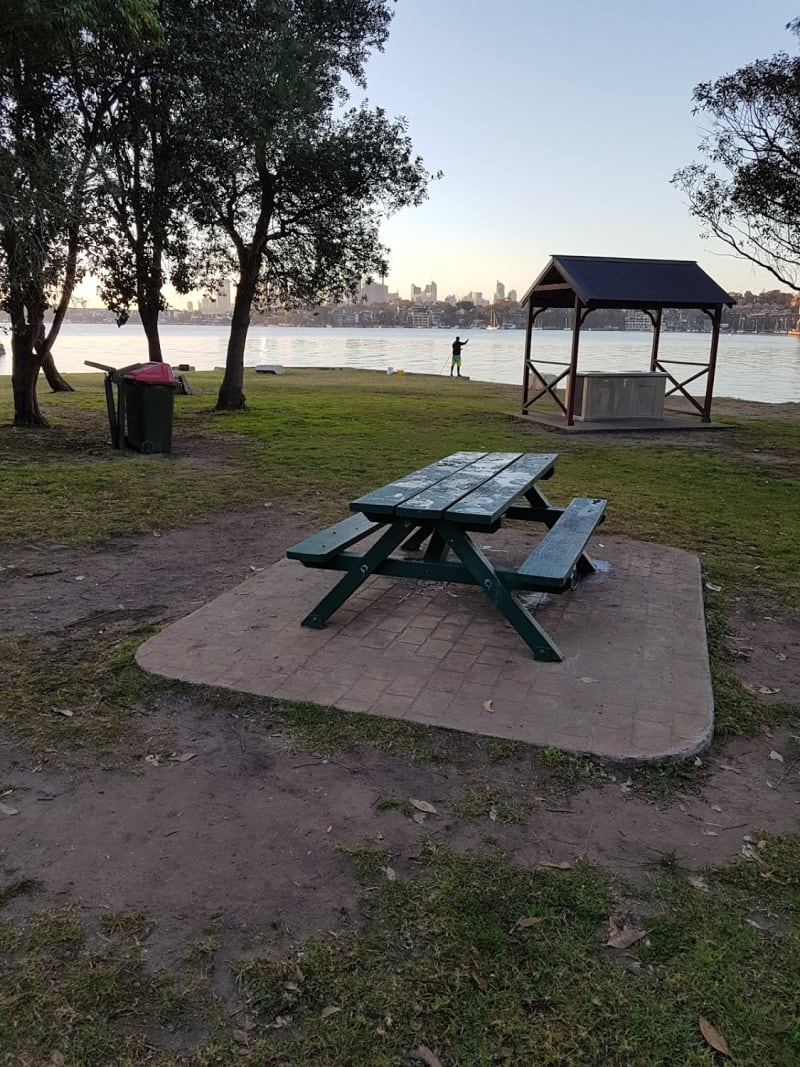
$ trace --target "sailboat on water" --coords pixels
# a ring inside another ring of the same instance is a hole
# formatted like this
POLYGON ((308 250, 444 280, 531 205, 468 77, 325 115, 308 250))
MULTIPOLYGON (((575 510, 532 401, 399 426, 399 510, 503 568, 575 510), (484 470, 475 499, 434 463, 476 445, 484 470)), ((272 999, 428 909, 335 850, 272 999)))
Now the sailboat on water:
POLYGON ((500 328, 497 321, 495 309, 493 306, 490 310, 490 315, 489 322, 486 328, 489 330, 496 330, 500 328))

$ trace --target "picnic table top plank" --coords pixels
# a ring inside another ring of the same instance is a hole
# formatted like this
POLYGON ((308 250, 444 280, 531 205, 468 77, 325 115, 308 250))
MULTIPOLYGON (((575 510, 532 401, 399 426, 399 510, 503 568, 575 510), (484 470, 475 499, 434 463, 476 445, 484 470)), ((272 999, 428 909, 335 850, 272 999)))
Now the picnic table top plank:
POLYGON ((518 574, 534 576, 540 581, 558 583, 565 581, 577 563, 586 546, 587 537, 591 534, 603 518, 607 503, 606 499, 592 498, 575 498, 565 510, 554 527, 546 533, 527 559, 518 569, 518 574))
POLYGON ((521 457, 521 453, 498 452, 485 454, 482 458, 436 483, 396 507, 396 514, 401 517, 435 520, 445 518, 449 509, 460 500, 486 481, 495 477, 521 457))
POLYGON ((551 471, 557 459, 557 453, 544 454, 523 454, 510 465, 479 486, 448 509, 444 518, 462 522, 466 520, 480 524, 491 525, 507 511, 511 502, 524 493, 538 480, 551 471))
POLYGON ((356 499, 349 504, 352 511, 374 514, 389 515, 394 513, 398 505, 454 473, 483 458, 487 453, 462 451, 453 454, 356 499))

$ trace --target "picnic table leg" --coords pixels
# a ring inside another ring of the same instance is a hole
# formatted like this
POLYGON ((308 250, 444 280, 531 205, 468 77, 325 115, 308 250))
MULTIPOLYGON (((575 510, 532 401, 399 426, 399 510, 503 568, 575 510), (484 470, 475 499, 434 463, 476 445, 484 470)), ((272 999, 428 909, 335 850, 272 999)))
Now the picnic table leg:
MULTIPOLYGON (((550 530, 558 520, 558 513, 549 516, 546 511, 552 508, 552 504, 535 484, 524 495, 533 508, 543 509, 542 521, 550 530)), ((583 552, 577 562, 576 568, 579 573, 584 574, 596 572, 596 565, 587 553, 583 552)))
POLYGON ((536 660, 552 662, 563 661, 563 656, 558 647, 534 618, 514 597, 509 589, 503 584, 490 561, 460 528, 442 524, 438 529, 442 537, 484 590, 495 605, 520 635, 531 650, 536 660))
POLYGON ((348 572, 302 621, 302 625, 310 628, 319 629, 323 628, 327 620, 366 580, 408 536, 412 523, 407 520, 392 524, 382 535, 362 556, 359 568, 348 572))

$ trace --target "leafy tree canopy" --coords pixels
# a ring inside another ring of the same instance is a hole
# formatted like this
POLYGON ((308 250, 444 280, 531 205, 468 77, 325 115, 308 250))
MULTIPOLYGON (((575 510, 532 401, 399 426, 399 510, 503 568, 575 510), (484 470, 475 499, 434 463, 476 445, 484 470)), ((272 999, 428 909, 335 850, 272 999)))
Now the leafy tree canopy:
MULTIPOLYGON (((767 59, 758 60, 716 80, 698 85, 694 91, 695 111, 711 124, 698 150, 706 161, 693 163, 675 173, 672 182, 686 194, 691 213, 702 222, 705 236, 716 236, 742 256, 770 271, 779 281, 795 290, 799 288, 800 248, 800 56, 779 53, 767 59)), ((800 37, 800 18, 786 28, 800 37)))

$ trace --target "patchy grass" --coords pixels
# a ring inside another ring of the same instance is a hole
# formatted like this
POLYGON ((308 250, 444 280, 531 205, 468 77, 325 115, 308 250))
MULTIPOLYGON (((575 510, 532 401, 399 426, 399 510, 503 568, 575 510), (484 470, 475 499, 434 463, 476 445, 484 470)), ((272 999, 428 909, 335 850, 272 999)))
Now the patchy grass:
POLYGON ((0 909, 4 908, 13 900, 17 897, 31 895, 37 890, 39 884, 38 880, 25 878, 11 881, 4 886, 0 887, 0 909))
POLYGON ((187 977, 147 969, 140 954, 149 921, 138 912, 109 916, 104 923, 104 945, 98 951, 75 912, 43 913, 18 924, 0 923, 0 1063, 64 1063, 65 1067, 130 1067, 143 1063, 192 1067, 342 1067, 396 1067, 421 1061, 416 1050, 428 1047, 445 1067, 535 1063, 539 1067, 708 1067, 718 1061, 699 1030, 704 1017, 724 1036, 739 1067, 793 1067, 800 1055, 800 931, 795 920, 800 904, 800 836, 754 842, 751 859, 689 879, 669 857, 657 866, 649 889, 638 891, 583 863, 571 872, 515 868, 500 856, 461 856, 428 841, 423 844, 415 878, 387 880, 388 849, 349 849, 363 892, 360 926, 316 935, 285 959, 250 958, 233 966, 242 1007, 228 1015, 213 995, 211 981, 222 932, 221 920, 214 916, 185 954, 192 970, 187 977), (622 951, 606 947, 610 917, 646 935, 622 951))
MULTIPOLYGON (((766 935, 746 922, 761 896, 762 869, 742 863, 711 878, 712 892, 697 892, 678 871, 661 870, 651 899, 628 900, 649 935, 621 953, 601 946, 620 891, 587 865, 573 872, 523 871, 500 859, 457 856, 429 845, 419 877, 410 883, 378 881, 365 898, 365 927, 360 933, 315 938, 304 948, 298 973, 296 962, 251 961, 238 968, 238 981, 256 1016, 251 1056, 258 1064, 382 1067, 410 1062, 409 1051, 426 1045, 447 1065, 535 1064, 540 1067, 622 1064, 629 1067, 709 1067, 717 1060, 698 1029, 701 1015, 726 1037, 737 1065, 788 1067, 800 1057, 800 971, 797 928, 766 935), (519 919, 539 920, 520 927, 519 919)), ((796 838, 767 848, 765 862, 780 864, 784 879, 774 883, 773 909, 786 915, 794 908, 800 855, 796 838)))
MULTIPOLYGON (((107 447, 101 376, 73 375, 79 393, 46 395, 44 407, 56 426, 52 432, 0 429, 0 462, 8 489, 0 502, 0 535, 11 543, 39 537, 99 544, 112 536, 186 524, 221 509, 304 498, 326 516, 342 515, 351 496, 457 449, 560 450, 561 460, 552 488, 557 503, 588 492, 609 498, 607 530, 675 545, 701 554, 708 576, 726 590, 759 590, 767 573, 774 592, 785 599, 800 598, 800 494, 796 475, 752 467, 753 449, 794 451, 798 425, 790 420, 751 420, 741 426, 729 448, 722 433, 707 447, 697 449, 694 434, 666 447, 659 438, 640 438, 634 446, 601 440, 554 438, 508 419, 519 397, 516 386, 470 382, 457 391, 448 389, 439 377, 407 375, 402 378, 363 372, 288 372, 278 378, 247 376, 248 411, 214 416, 209 413, 220 375, 208 371, 191 376, 197 393, 176 400, 175 453, 171 458, 121 455, 107 447)), ((8 380, 0 379, 0 406, 10 404, 8 380)))
POLYGON ((123 752, 138 736, 139 727, 136 712, 157 694, 171 688, 171 684, 146 674, 135 664, 134 651, 155 629, 130 621, 112 623, 100 629, 79 628, 48 635, 0 635, 0 671, 5 683, 0 689, 0 726, 5 736, 23 743, 28 749, 57 762, 66 756, 91 760, 123 752))
POLYGON ((601 782, 607 778, 607 774, 601 765, 595 761, 586 757, 573 755, 551 747, 546 747, 536 751, 536 760, 548 773, 551 781, 563 788, 573 788, 588 784, 601 782))
POLYGON ((469 786, 450 808, 450 814, 456 819, 469 821, 483 818, 502 824, 520 824, 525 822, 527 818, 536 808, 536 802, 530 798, 522 795, 514 796, 505 791, 490 787, 484 784, 469 786))
POLYGON ((167 972, 148 972, 137 950, 114 938, 100 951, 90 948, 85 929, 76 912, 43 913, 16 927, 7 922, 0 927, 0 944, 4 957, 0 987, 0 1062, 11 1064, 63 1064, 67 1067, 137 1067, 143 1063, 168 1064, 168 1058, 155 1054, 151 1035, 180 1029, 190 1016, 189 1006, 167 972))
POLYGON ((781 701, 762 701, 747 690, 731 669, 732 656, 726 647, 727 619, 722 609, 718 607, 706 611, 706 619, 712 683, 714 695, 715 740, 723 741, 729 737, 740 734, 755 735, 768 728, 792 725, 800 719, 800 709, 797 705, 781 701))

